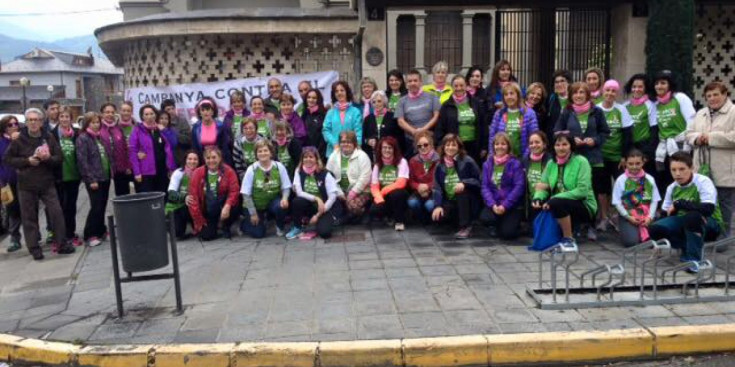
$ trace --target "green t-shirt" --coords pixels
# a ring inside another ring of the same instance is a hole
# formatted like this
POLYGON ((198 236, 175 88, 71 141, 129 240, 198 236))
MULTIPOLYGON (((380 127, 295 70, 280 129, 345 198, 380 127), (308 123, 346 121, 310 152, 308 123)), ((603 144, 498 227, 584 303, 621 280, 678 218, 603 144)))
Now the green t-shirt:
POLYGON ((255 142, 243 141, 241 145, 242 153, 242 158, 245 164, 245 168, 249 166, 257 160, 256 156, 255 147, 255 142))
POLYGON ((456 196, 455 188, 460 182, 460 178, 459 180, 458 174, 455 167, 447 167, 447 170, 445 178, 445 188, 447 195, 448 200, 454 200, 456 196))
POLYGON ((473 110, 467 101, 466 101, 457 105, 458 113, 458 128, 459 138, 464 142, 469 142, 477 140, 477 129, 476 118, 475 114, 473 110))
POLYGON ((234 115, 233 117, 232 124, 231 129, 232 127, 232 135, 233 137, 238 136, 241 132, 241 128, 243 119, 243 115, 234 115))
POLYGON ((395 112, 399 101, 400 101, 401 95, 392 93, 389 98, 388 103, 388 108, 391 112, 395 112))
POLYGON ((62 167, 62 181, 66 182, 69 181, 75 181, 80 180, 80 174, 78 170, 76 156, 76 151, 75 147, 74 142, 71 138, 62 137, 59 142, 60 144, 63 158, 62 167))
POLYGON ((341 156, 340 181, 340 186, 344 193, 346 194, 349 188, 348 170, 349 166, 349 157, 341 156))
POLYGON ((307 193, 318 197, 322 196, 320 194, 319 188, 317 184, 316 178, 312 175, 307 175, 303 184, 303 190, 307 193))
POLYGON ((493 183, 497 186, 495 187, 500 187, 500 185, 504 171, 505 167, 505 163, 501 165, 494 165, 493 168, 493 183))
MULTIPOLYGON (((691 201, 695 203, 701 203, 699 188, 693 182, 686 186, 681 186, 674 183, 674 188, 671 196, 672 202, 676 202, 678 200, 682 200, 691 201)), ((721 229, 724 228, 723 218, 719 204, 716 204, 714 213, 713 213, 712 217, 718 224, 721 229)), ((680 216, 686 215, 687 211, 685 210, 677 210, 675 215, 680 216)))
POLYGON ((601 94, 598 97, 593 100, 593 103, 598 106, 601 106, 604 101, 604 97, 601 92, 601 94))
POLYGON ((609 111, 604 111, 606 120, 610 130, 610 134, 604 143, 601 148, 604 160, 618 162, 622 159, 622 145, 623 141, 622 136, 622 115, 621 111, 614 107, 609 111))
POLYGON ((382 116, 375 116, 376 125, 377 139, 379 140, 381 137, 380 132, 381 134, 381 128, 383 123, 384 117, 384 115, 380 115, 382 116))
POLYGON ((516 157, 521 157, 521 118, 520 111, 509 111, 507 114, 506 128, 505 131, 511 143, 511 153, 516 157))
POLYGON ((577 114, 576 116, 578 120, 583 134, 586 132, 588 125, 589 116, 589 112, 586 112, 581 114, 577 114))
POLYGON ((130 125, 132 126, 121 126, 122 131, 125 138, 128 143, 134 127, 134 125, 130 125))
POLYGON ((569 100, 568 98, 560 97, 559 95, 559 101, 561 109, 562 110, 563 110, 567 107, 569 100))
POLYGON ((394 165, 385 165, 380 169, 379 176, 379 181, 381 188, 393 184, 397 179, 398 168, 394 165))
POLYGON ((279 197, 281 189, 281 181, 280 172, 277 166, 274 163, 268 174, 258 166, 254 167, 253 185, 252 192, 252 197, 257 211, 265 210, 271 201, 279 197))
POLYGON ((271 135, 271 133, 268 120, 266 119, 262 119, 257 121, 257 133, 267 139, 270 139, 271 135))
POLYGON ((207 174, 207 184, 209 188, 209 190, 215 193, 217 193, 218 186, 219 180, 219 173, 217 172, 213 173, 208 171, 207 174))
MULTIPOLYGON (((183 199, 188 194, 189 182, 189 177, 185 175, 182 176, 179 187, 178 192, 183 199)), ((167 214, 181 208, 185 207, 186 203, 184 201, 180 202, 167 202, 165 206, 165 213, 167 214)))
POLYGON ((531 161, 528 168, 527 174, 528 190, 532 195, 535 190, 535 186, 541 179, 541 175, 543 171, 543 165, 541 161, 535 162, 531 161))
POLYGON ((107 178, 111 177, 110 168, 110 161, 108 156, 102 143, 97 139, 95 139, 97 145, 101 160, 104 176, 107 178))
POLYGON ((278 161, 283 164, 286 168, 289 173, 294 170, 293 162, 293 158, 290 154, 288 150, 288 144, 283 146, 278 146, 277 153, 278 161))
POLYGON ((672 138, 683 132, 686 128, 686 121, 682 115, 679 103, 676 98, 672 97, 668 104, 664 105, 660 103, 657 104, 657 121, 659 129, 659 135, 660 139, 665 139, 672 138))
POLYGON ((631 103, 626 106, 626 107, 633 121, 633 129, 632 133, 633 137, 633 142, 636 143, 650 139, 650 124, 648 111, 648 107, 646 103, 636 106, 631 103))

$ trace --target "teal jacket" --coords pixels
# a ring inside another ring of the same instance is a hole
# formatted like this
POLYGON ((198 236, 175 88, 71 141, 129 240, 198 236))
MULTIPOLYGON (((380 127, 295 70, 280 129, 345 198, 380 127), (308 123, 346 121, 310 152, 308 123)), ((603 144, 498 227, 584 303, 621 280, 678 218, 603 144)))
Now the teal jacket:
POLYGON ((351 104, 345 112, 345 121, 343 125, 340 118, 340 112, 336 106, 331 108, 327 113, 323 122, 322 133, 327 144, 327 154, 331 154, 334 147, 339 145, 339 136, 342 131, 350 130, 355 132, 357 140, 357 147, 361 146, 363 142, 362 129, 363 125, 362 116, 362 111, 351 104))

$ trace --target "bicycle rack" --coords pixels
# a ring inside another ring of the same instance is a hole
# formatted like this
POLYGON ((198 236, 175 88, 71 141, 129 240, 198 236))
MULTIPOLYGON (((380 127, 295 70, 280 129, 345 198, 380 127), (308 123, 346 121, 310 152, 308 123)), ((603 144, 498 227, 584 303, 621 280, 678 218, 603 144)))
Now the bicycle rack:
MULTIPOLYGON (((653 251, 650 258, 641 263, 641 269, 640 292, 639 299, 644 299, 645 291, 645 277, 647 265, 653 262, 653 283, 652 287, 654 300, 658 299, 658 267, 661 261, 667 259, 663 255, 665 250, 670 258, 672 251, 671 243, 666 239, 657 241, 649 241, 648 243, 653 251)), ((635 263, 634 265, 634 271, 636 270, 635 263)))
POLYGON ((575 244, 566 245, 559 243, 539 253, 539 288, 543 287, 543 258, 545 254, 549 257, 550 269, 550 278, 554 303, 557 303, 557 271, 558 267, 563 266, 565 271, 565 302, 569 302, 569 294, 570 284, 569 279, 570 267, 579 260, 579 247, 575 244), (561 260, 557 262, 557 256, 561 256, 561 260), (568 254, 571 258, 569 261, 567 258, 568 254))

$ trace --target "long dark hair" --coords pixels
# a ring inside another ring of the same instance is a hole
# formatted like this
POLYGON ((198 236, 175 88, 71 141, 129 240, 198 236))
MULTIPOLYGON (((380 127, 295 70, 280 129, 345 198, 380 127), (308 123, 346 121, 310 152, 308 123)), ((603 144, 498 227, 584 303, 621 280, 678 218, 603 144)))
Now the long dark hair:
POLYGON ((513 73, 513 69, 509 61, 504 59, 497 62, 492 71, 490 83, 488 85, 488 89, 493 89, 493 88, 497 89, 499 86, 499 72, 502 67, 507 66, 510 68, 510 72, 509 81, 517 81, 513 73))
POLYGON ((349 85, 346 81, 340 80, 333 83, 331 89, 331 96, 332 102, 333 104, 337 103, 336 93, 336 89, 338 86, 342 86, 345 90, 346 94, 346 99, 349 104, 353 99, 353 94, 351 89, 349 85))
POLYGON ((475 71, 479 71, 481 75, 481 79, 479 88, 484 88, 482 83, 484 78, 485 74, 480 66, 476 65, 475 65, 471 67, 470 67, 465 76, 465 80, 467 81, 469 88, 469 82, 472 75, 475 71))
POLYGON ((0 119, 0 135, 5 134, 12 120, 15 120, 16 125, 20 124, 19 123, 18 119, 16 116, 12 115, 7 115, 0 119))
MULTIPOLYGON (((318 109, 317 113, 321 114, 325 114, 326 110, 324 106, 324 99, 322 93, 317 89, 313 88, 306 92, 306 96, 307 100, 308 98, 309 93, 314 92, 316 93, 317 99, 317 103, 318 109)), ((304 111, 308 112, 308 104, 307 106, 305 99, 303 102, 305 107, 304 111)))
POLYGON ((643 82, 645 90, 645 94, 649 96, 649 99, 654 90, 650 78, 646 74, 642 73, 637 73, 630 77, 624 86, 624 90, 626 94, 631 95, 632 91, 633 83, 638 80, 640 80, 643 82))
POLYGON ((399 89, 401 97, 409 93, 405 84, 405 80, 402 72, 397 69, 393 69, 387 73, 386 82, 387 88, 385 92, 388 97, 393 93, 390 87, 389 82, 391 76, 398 78, 401 82, 399 89))
POLYGON ((385 144, 392 146, 394 151, 393 156, 393 164, 397 166, 403 158, 400 146, 395 138, 391 136, 387 136, 380 139, 377 145, 377 148, 375 152, 375 162, 379 168, 383 168, 382 153, 382 146, 385 144))

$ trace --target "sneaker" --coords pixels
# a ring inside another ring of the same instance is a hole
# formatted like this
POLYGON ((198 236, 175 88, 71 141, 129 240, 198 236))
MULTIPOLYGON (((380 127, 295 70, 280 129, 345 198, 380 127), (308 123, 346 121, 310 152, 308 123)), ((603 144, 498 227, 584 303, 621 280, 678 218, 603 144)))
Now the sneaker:
POLYGON ((66 243, 59 246, 57 250, 57 254, 63 255, 67 254, 71 254, 75 252, 76 251, 74 246, 70 243, 66 243))
POLYGON ((574 238, 573 238, 563 237, 558 244, 561 248, 561 251, 564 252, 576 251, 578 248, 577 244, 574 238))
POLYGON ((47 236, 45 241, 47 244, 51 244, 55 241, 55 237, 54 232, 50 231, 48 231, 47 236))
POLYGON ((97 237, 90 237, 87 242, 88 246, 90 247, 94 247, 98 246, 103 242, 97 237))
POLYGON ((591 241, 597 241, 597 235, 596 231, 593 227, 589 227, 587 231, 587 239, 591 241))
POLYGON ((76 247, 83 246, 84 244, 84 243, 78 236, 74 236, 71 241, 72 245, 76 247))
POLYGON ((17 251, 21 249, 21 244, 17 241, 11 241, 11 242, 6 249, 7 253, 11 253, 17 251))
POLYGON ((466 239, 470 237, 472 228, 471 226, 467 226, 467 227, 461 229, 457 232, 455 233, 454 237, 457 239, 466 239))
POLYGON ((59 250, 59 245, 57 242, 53 241, 54 242, 50 242, 50 250, 52 254, 57 254, 59 250))
POLYGON ((35 261, 39 261, 44 259, 44 256, 41 248, 39 247, 37 247, 30 250, 32 256, 35 261))
POLYGON ((299 238, 301 240, 311 240, 318 236, 317 232, 313 231, 308 231, 310 232, 305 232, 300 235, 299 238))
POLYGON ((276 227, 276 236, 281 237, 283 237, 285 233, 283 229, 282 229, 277 226, 276 227))
POLYGON ((404 223, 402 223, 398 222, 400 223, 395 223, 394 228, 397 231, 403 231, 405 230, 405 226, 404 223))
POLYGON ((287 240, 290 240, 295 239, 301 235, 303 231, 300 227, 293 226, 291 229, 285 236, 287 240))
POLYGON ((602 232, 606 232, 607 230, 607 225, 609 220, 608 218, 604 218, 599 221, 596 227, 596 230, 602 232))

